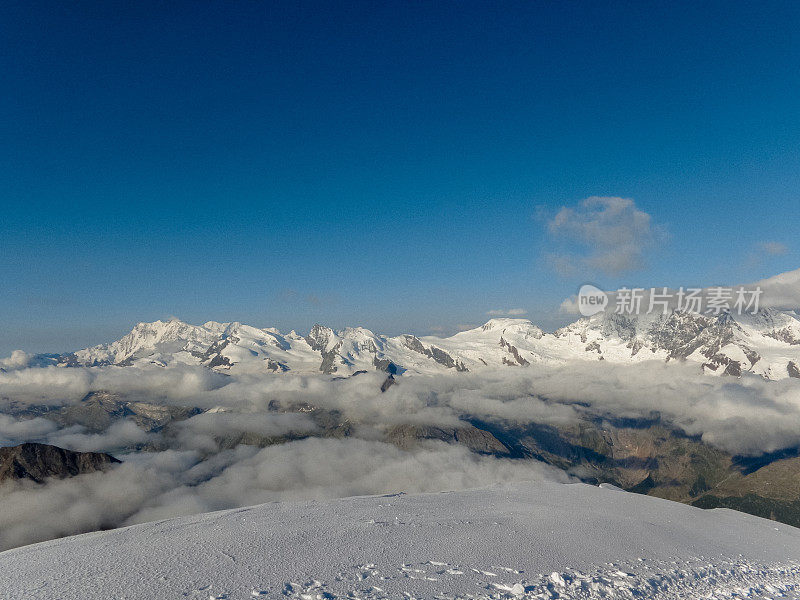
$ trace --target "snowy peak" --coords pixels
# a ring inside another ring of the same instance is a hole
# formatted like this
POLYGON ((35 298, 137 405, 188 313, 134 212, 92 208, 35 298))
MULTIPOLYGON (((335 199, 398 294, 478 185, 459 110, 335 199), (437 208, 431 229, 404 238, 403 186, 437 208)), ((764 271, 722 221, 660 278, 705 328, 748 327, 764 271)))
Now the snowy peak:
POLYGON ((332 349, 338 341, 332 329, 318 324, 315 324, 306 338, 309 346, 315 351, 326 352, 332 349))
POLYGON ((739 320, 742 327, 749 335, 761 335, 794 345, 800 344, 800 322, 795 312, 782 312, 772 308, 766 308, 753 315, 743 315, 739 320))
POLYGON ((479 330, 483 332, 499 331, 504 334, 519 334, 528 337, 532 337, 536 339, 540 339, 544 332, 530 321, 526 319, 504 318, 492 318, 479 328, 462 332, 458 335, 470 334, 479 330))
POLYGON ((163 346, 171 346, 165 351, 174 351, 177 345, 183 347, 190 343, 202 345, 210 341, 211 333, 201 327, 193 326, 176 319, 165 321, 160 320, 150 323, 138 323, 126 336, 115 342, 81 350, 71 355, 78 363, 90 365, 119 364, 135 358, 138 353, 143 351, 151 353, 163 346))
POLYGON ((615 362, 631 362, 644 359, 685 360, 699 362, 703 370, 710 373, 736 375, 749 371, 774 380, 794 375, 792 364, 797 364, 798 352, 791 348, 800 338, 800 322, 793 315, 765 307, 753 315, 736 315, 726 312, 716 315, 694 313, 676 310, 663 314, 651 314, 639 316, 604 312, 580 320, 555 332, 554 337, 565 343, 576 347, 583 343, 587 352, 596 354, 598 358, 615 362))
POLYGON ((528 320, 524 319, 506 318, 492 318, 479 328, 483 331, 489 331, 503 329, 510 327, 528 326, 533 324, 528 320))

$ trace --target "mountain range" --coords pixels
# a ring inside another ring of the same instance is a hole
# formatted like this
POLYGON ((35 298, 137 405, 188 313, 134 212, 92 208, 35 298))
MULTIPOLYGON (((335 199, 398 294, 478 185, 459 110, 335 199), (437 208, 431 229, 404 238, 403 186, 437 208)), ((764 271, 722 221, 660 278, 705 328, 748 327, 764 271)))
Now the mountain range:
POLYGON ((233 323, 208 322, 202 325, 191 325, 177 319, 137 324, 129 334, 114 342, 63 354, 33 356, 25 366, 57 365, 62 367, 154 364, 165 367, 181 364, 201 365, 216 371, 234 374, 303 374, 318 373, 347 376, 374 369, 395 374, 427 374, 474 371, 489 368, 523 368, 543 364, 566 364, 573 360, 606 361, 623 364, 650 360, 695 362, 703 372, 738 376, 747 371, 771 380, 800 376, 800 320, 796 311, 765 307, 752 314, 702 314, 673 310, 668 313, 636 316, 605 311, 549 333, 524 318, 494 318, 479 327, 445 338, 412 335, 384 336, 358 326, 338 331, 316 324, 307 335, 233 323))

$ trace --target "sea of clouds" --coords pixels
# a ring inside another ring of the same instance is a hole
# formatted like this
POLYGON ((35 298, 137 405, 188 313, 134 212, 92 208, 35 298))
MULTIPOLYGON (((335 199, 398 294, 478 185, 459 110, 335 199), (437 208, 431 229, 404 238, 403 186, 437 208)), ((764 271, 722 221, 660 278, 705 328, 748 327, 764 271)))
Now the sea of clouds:
POLYGON ((536 461, 479 455, 462 446, 433 441, 407 451, 383 441, 388 427, 407 424, 461 427, 465 416, 497 421, 565 425, 587 417, 650 418, 657 413, 690 434, 733 454, 754 455, 800 445, 800 380, 767 381, 751 375, 739 378, 703 376, 695 365, 654 362, 623 366, 580 362, 565 366, 402 378, 384 394, 379 391, 385 374, 369 373, 344 379, 321 376, 225 376, 200 367, 19 368, 0 373, 0 446, 37 441, 75 450, 109 452, 124 462, 110 470, 47 483, 9 482, 0 485, 0 549, 80 532, 273 501, 318 499, 354 495, 405 492, 431 492, 485 486, 514 480, 569 479, 565 474, 536 461), (167 441, 160 432, 145 432, 129 419, 118 420, 102 432, 92 432, 79 425, 61 427, 48 417, 20 414, 27 407, 76 405, 91 391, 109 391, 132 401, 195 407, 207 411, 175 424, 167 441), (318 424, 306 412, 277 412, 268 408, 275 405, 306 404, 334 412, 351 426, 351 436, 317 438, 318 424), (291 440, 264 448, 241 444, 233 448, 219 447, 218 438, 243 432, 291 440))

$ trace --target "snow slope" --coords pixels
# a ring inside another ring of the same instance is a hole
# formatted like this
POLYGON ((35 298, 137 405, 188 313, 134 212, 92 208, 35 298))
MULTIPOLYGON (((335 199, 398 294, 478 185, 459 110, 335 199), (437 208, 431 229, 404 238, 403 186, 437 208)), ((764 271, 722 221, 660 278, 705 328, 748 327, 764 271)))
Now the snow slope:
POLYGON ((152 523, 47 542, 0 553, 0 596, 6 600, 27 599, 192 598, 196 599, 295 598, 310 599, 377 598, 796 598, 800 596, 800 529, 726 510, 706 511, 654 498, 580 484, 517 483, 489 489, 432 494, 359 497, 326 501, 271 504, 152 523))

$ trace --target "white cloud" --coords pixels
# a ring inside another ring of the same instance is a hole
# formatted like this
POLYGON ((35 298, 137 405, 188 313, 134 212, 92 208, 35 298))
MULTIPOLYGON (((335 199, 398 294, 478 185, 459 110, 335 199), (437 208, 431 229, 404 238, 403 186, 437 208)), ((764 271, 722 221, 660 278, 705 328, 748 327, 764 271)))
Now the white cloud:
POLYGON ((757 267, 763 265, 766 261, 772 257, 786 255, 789 251, 789 247, 784 243, 776 241, 763 241, 754 245, 750 251, 749 256, 745 264, 750 268, 757 267))
POLYGON ((26 367, 30 365, 33 355, 27 353, 22 350, 14 350, 11 355, 12 356, 0 360, 0 368, 7 369, 18 369, 26 367))
POLYGON ((105 527, 126 525, 177 516, 276 501, 336 497, 394 492, 427 492, 473 488, 516 480, 567 480, 567 476, 536 461, 517 461, 477 455, 462 447, 437 442, 411 453, 382 442, 353 439, 319 439, 313 438, 260 449, 245 446, 215 455, 212 459, 200 462, 196 453, 171 451, 141 454, 105 473, 94 473, 38 485, 27 482, 11 482, 0 486, 0 500, 5 508, 0 513, 0 549, 105 527))
POLYGON ((788 253, 788 247, 784 244, 780 242, 772 241, 767 241, 765 242, 761 242, 758 246, 759 250, 768 255, 784 255, 788 253))
POLYGON ((695 365, 652 362, 629 366, 577 361, 562 367, 545 366, 488 373, 405 377, 384 394, 379 389, 385 374, 375 372, 337 381, 325 376, 235 376, 207 379, 201 367, 172 370, 155 368, 35 369, 0 375, 0 398, 19 393, 54 406, 64 402, 64 389, 79 394, 98 387, 130 397, 205 408, 222 407, 228 412, 206 413, 146 434, 130 421, 119 421, 100 434, 90 434, 78 426, 60 428, 54 421, 0 415, 0 438, 13 443, 38 440, 81 450, 109 451, 128 445, 170 449, 158 452, 113 453, 125 462, 112 470, 39 485, 16 482, 0 484, 0 548, 101 528, 268 501, 404 491, 432 491, 473 487, 522 478, 565 477, 536 462, 479 456, 464 447, 436 442, 405 451, 383 442, 387 429, 397 424, 419 424, 444 428, 464 427, 463 415, 496 422, 562 425, 613 415, 627 419, 662 415, 665 421, 730 453, 754 455, 800 445, 800 380, 767 381, 748 374, 736 379, 703 376, 695 365), (244 445, 220 451, 219 439, 247 432, 267 437, 316 432, 315 413, 283 413, 273 410, 276 404, 286 407, 306 402, 352 426, 345 439, 312 438, 260 448, 244 445))
POLYGON ((487 315, 494 316, 521 316, 527 314, 527 310, 520 308, 511 308, 509 309, 495 309, 487 311, 487 315))
POLYGON ((81 426, 72 426, 48 437, 46 441, 51 444, 71 450, 86 452, 114 452, 124 448, 146 443, 154 440, 155 436, 147 433, 138 427, 134 422, 127 420, 123 420, 112 423, 103 433, 86 433, 81 426))
POLYGON ((199 414, 176 424, 175 427, 178 432, 178 443, 181 448, 209 452, 219 451, 218 441, 227 437, 235 439, 242 434, 251 434, 263 437, 277 437, 292 434, 308 434, 318 430, 317 426, 307 414, 290 413, 284 414, 272 412, 264 413, 215 412, 199 414))
POLYGON ((570 244, 565 250, 551 253, 549 258, 554 269, 559 273, 566 276, 586 272, 601 272, 612 275, 643 268, 647 253, 664 234, 663 229, 653 223, 650 215, 639 209, 631 199, 615 197, 589 197, 574 207, 562 207, 548 222, 548 231, 555 239, 570 244))
POLYGON ((41 441, 45 440, 47 436, 58 429, 58 425, 54 422, 40 417, 36 417, 31 419, 17 419, 10 415, 0 414, 0 446, 16 445, 25 442, 41 441))
POLYGON ((563 300, 559 306, 559 312, 563 314, 572 315, 579 315, 580 312, 577 295, 573 295, 563 300))
POLYGON ((746 287, 753 289, 758 288, 762 290, 760 301, 761 306, 766 306, 796 310, 800 309, 800 269, 797 269, 755 282, 746 287))

